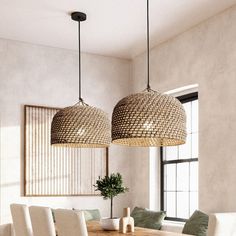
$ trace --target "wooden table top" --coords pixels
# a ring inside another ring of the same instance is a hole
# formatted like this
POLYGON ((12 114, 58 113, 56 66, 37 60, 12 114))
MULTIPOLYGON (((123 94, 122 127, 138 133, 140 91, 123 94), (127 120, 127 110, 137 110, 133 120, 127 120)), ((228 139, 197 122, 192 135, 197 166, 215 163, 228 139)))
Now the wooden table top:
MULTIPOLYGON (((125 235, 143 236, 183 236, 187 236, 187 234, 176 233, 150 229, 145 228, 135 227, 135 232, 133 233, 128 233, 125 235)), ((97 221, 87 222, 88 234, 90 236, 120 236, 125 234, 119 233, 119 231, 107 231, 103 230, 97 221)))

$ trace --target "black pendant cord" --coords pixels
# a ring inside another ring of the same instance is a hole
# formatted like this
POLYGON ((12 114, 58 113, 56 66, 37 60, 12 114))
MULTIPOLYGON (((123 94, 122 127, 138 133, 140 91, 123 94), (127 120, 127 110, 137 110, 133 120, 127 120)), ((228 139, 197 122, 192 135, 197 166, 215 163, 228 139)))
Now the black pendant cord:
POLYGON ((147 0, 147 91, 150 91, 151 90, 150 83, 150 61, 149 63, 150 59, 150 54, 149 56, 150 52, 149 53, 150 49, 150 45, 149 32, 149 0, 147 0))
POLYGON ((81 81, 81 47, 80 32, 80 21, 78 21, 78 55, 79 65, 79 69, 78 73, 79 79, 78 86, 79 86, 78 90, 79 94, 79 102, 83 102, 82 96, 81 81))
POLYGON ((86 14, 82 12, 72 12, 71 15, 71 19, 74 21, 78 22, 78 98, 79 100, 77 104, 88 105, 86 104, 85 104, 82 98, 82 90, 81 71, 81 47, 80 30, 80 24, 81 22, 86 20, 86 14))

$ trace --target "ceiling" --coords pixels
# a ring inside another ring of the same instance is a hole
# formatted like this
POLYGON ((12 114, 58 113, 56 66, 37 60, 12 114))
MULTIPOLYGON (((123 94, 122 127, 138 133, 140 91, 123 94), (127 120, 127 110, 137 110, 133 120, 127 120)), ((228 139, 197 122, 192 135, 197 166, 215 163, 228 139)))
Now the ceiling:
MULTIPOLYGON (((82 34, 82 51, 84 52, 124 58, 132 58, 145 51, 146 25, 146 0, 37 0, 0 0, 0 38, 4 38, 37 44, 69 49, 77 49, 77 24, 70 19, 70 12, 75 11, 83 11, 87 13, 87 21, 83 22, 81 26, 82 34)), ((150 26, 151 46, 156 45, 184 31, 235 4, 236 0, 150 0, 150 26)))

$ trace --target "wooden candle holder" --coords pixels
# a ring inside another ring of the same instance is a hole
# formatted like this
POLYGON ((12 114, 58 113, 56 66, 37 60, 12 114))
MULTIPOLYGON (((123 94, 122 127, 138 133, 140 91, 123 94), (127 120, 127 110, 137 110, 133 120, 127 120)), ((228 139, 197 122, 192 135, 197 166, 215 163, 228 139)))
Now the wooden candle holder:
POLYGON ((123 212, 123 216, 120 220, 119 225, 119 232, 120 232, 124 234, 128 232, 134 232, 134 220, 130 215, 130 208, 124 208, 123 212))

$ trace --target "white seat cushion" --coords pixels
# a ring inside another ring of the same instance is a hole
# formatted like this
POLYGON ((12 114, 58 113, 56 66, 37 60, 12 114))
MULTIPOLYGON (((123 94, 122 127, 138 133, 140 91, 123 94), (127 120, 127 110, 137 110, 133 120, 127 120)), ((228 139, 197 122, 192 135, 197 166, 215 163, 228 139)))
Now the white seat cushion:
POLYGON ((164 231, 174 232, 181 233, 183 229, 184 225, 184 223, 180 222, 181 223, 177 222, 169 221, 164 220, 162 224, 161 230, 164 231))

